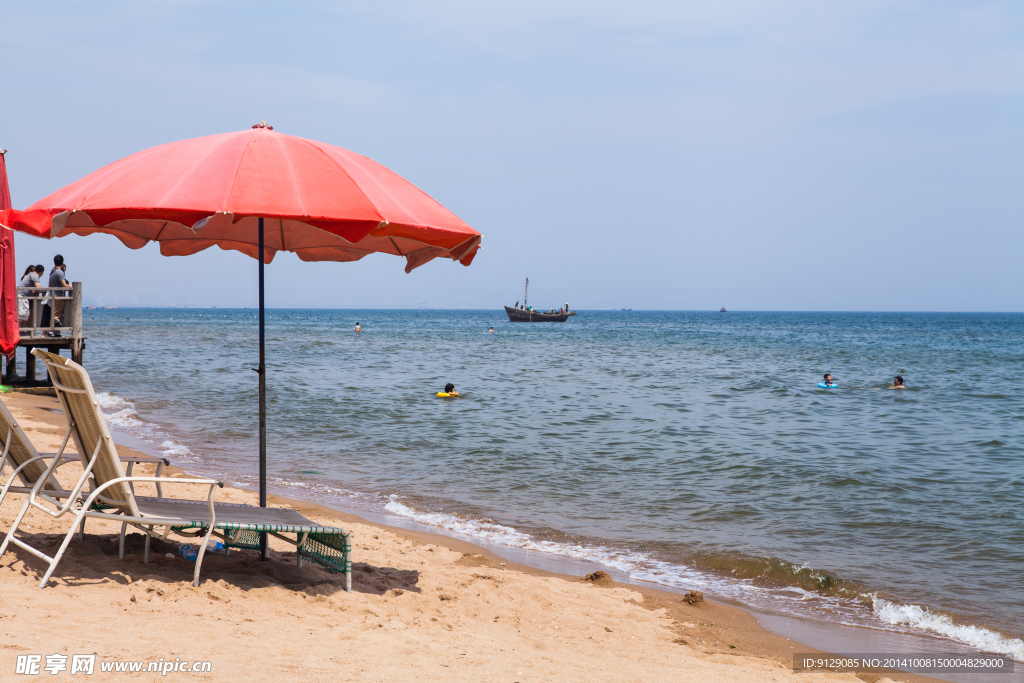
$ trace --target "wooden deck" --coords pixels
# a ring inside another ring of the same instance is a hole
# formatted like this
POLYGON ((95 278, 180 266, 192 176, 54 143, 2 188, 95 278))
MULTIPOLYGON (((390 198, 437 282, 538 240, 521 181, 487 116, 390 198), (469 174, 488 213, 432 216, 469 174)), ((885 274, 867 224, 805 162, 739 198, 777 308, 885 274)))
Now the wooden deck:
POLYGON ((17 287, 17 296, 20 307, 23 300, 29 302, 29 319, 20 322, 21 335, 14 362, 9 360, 4 375, 4 382, 17 386, 50 386, 49 377, 37 378, 35 357, 31 355, 32 348, 40 348, 60 354, 62 349, 68 349, 73 361, 82 364, 86 338, 82 335, 82 282, 73 282, 71 287, 49 288, 35 288, 17 287), (54 302, 63 303, 63 311, 59 318, 60 326, 53 326, 51 319, 49 326, 43 326, 43 305, 50 304, 52 310, 54 302), (24 353, 23 366, 19 358, 23 347, 24 353), (19 372, 19 364, 24 368, 24 372, 19 372), (12 379, 12 369, 18 377, 12 379), (47 336, 58 332, 61 336, 47 336))

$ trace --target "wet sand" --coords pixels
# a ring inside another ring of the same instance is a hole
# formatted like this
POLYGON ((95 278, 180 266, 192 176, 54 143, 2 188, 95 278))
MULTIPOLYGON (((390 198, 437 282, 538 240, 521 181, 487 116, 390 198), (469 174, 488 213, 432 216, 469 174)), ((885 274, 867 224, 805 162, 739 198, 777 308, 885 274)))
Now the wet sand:
MULTIPOLYGON (((6 552, 0 571, 0 632, 3 641, 0 670, 13 672, 18 654, 96 654, 99 662, 119 660, 212 661, 207 680, 230 681, 277 680, 346 681, 378 680, 509 681, 784 681, 886 681, 876 674, 792 673, 792 653, 815 651, 764 629, 746 610, 708 600, 692 606, 672 592, 548 572, 505 560, 476 545, 438 535, 389 527, 312 503, 271 496, 271 505, 294 507, 318 523, 346 528, 353 536, 353 593, 345 593, 343 577, 308 563, 300 570, 288 545, 271 540, 271 562, 262 562, 251 552, 206 556, 200 588, 190 586, 194 566, 177 555, 178 541, 154 542, 150 564, 143 563, 143 535, 130 534, 126 558, 118 559, 116 524, 89 520, 85 542, 73 541, 47 590, 36 589, 46 565, 22 550, 6 552)), ((56 451, 64 431, 58 403, 52 397, 14 393, 2 397, 40 452, 56 451)), ((71 522, 32 511, 21 528, 36 545, 55 547, 71 522)), ((2 529, 7 531, 24 498, 13 493, 0 509, 2 529)), ((218 501, 256 503, 255 493, 225 486, 218 501)), ((198 498, 198 486, 165 487, 165 495, 198 498)), ((69 484, 81 471, 77 464, 64 467, 59 478, 69 484)), ((121 679, 125 675, 97 671, 94 680, 121 679)), ((891 680, 926 681, 925 677, 894 673, 891 680)), ((168 468, 169 476, 188 476, 180 469, 168 468)))

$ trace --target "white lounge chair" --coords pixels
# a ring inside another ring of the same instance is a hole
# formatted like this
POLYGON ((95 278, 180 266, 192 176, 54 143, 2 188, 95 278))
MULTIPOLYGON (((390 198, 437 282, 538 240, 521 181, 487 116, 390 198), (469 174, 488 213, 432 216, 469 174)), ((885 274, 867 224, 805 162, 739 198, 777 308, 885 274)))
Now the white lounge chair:
POLYGON ((127 524, 140 529, 146 534, 146 562, 151 537, 164 538, 171 533, 193 538, 202 536, 192 584, 198 587, 201 567, 208 541, 215 535, 229 548, 258 549, 260 533, 267 533, 296 546, 297 563, 301 566, 303 558, 311 559, 331 571, 343 573, 346 578, 346 590, 351 591, 351 545, 348 533, 338 528, 319 526, 293 510, 218 503, 214 502, 216 491, 224 485, 212 479, 126 476, 88 375, 82 367, 69 359, 35 348, 32 353, 45 362, 77 448, 84 460, 84 473, 72 496, 64 503, 46 493, 42 483, 55 467, 53 462, 35 484, 12 528, 0 546, 0 557, 11 542, 48 562, 49 566, 38 587, 44 588, 74 535, 75 527, 88 517, 122 523, 121 538, 122 557, 127 524), (73 514, 74 520, 57 553, 51 558, 14 535, 31 506, 55 517, 73 514), (206 501, 136 497, 130 485, 135 482, 208 486, 206 501), (91 477, 94 485, 91 491, 83 493, 84 481, 91 477), (155 527, 165 527, 162 534, 156 533, 155 527))

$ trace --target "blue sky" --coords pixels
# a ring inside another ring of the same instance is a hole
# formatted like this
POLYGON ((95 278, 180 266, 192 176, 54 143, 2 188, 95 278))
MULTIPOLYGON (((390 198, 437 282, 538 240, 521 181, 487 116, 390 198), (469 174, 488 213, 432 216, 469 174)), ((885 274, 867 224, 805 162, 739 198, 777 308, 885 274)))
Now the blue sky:
MULTIPOLYGON (((1024 6, 1010 2, 546 2, 496 4, 475 2, 257 3, 178 2, 0 3, 0 59, 5 106, 0 109, 0 147, 6 148, 13 202, 19 209, 113 160, 166 141, 247 128, 263 118, 279 131, 329 142, 369 156, 418 185, 484 234, 484 249, 471 268, 438 260, 406 276, 402 259, 378 255, 355 264, 306 264, 281 254, 268 269, 268 305, 494 307, 520 299, 523 277, 531 277, 531 303, 613 308, 791 310, 1024 310, 1024 6)), ((254 305, 257 264, 238 254, 214 249, 192 257, 163 258, 154 245, 134 252, 105 235, 48 242, 18 236, 18 263, 47 262, 60 250, 92 301, 115 305, 254 305)))

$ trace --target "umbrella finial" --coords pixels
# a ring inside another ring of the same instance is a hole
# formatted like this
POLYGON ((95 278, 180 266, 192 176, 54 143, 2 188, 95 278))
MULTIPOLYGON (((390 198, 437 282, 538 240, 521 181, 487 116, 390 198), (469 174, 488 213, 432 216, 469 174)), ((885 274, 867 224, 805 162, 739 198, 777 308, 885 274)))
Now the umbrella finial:
POLYGON ((265 121, 261 120, 261 122, 252 126, 253 129, 262 128, 262 129, 273 130, 273 126, 269 125, 266 124, 265 121))

